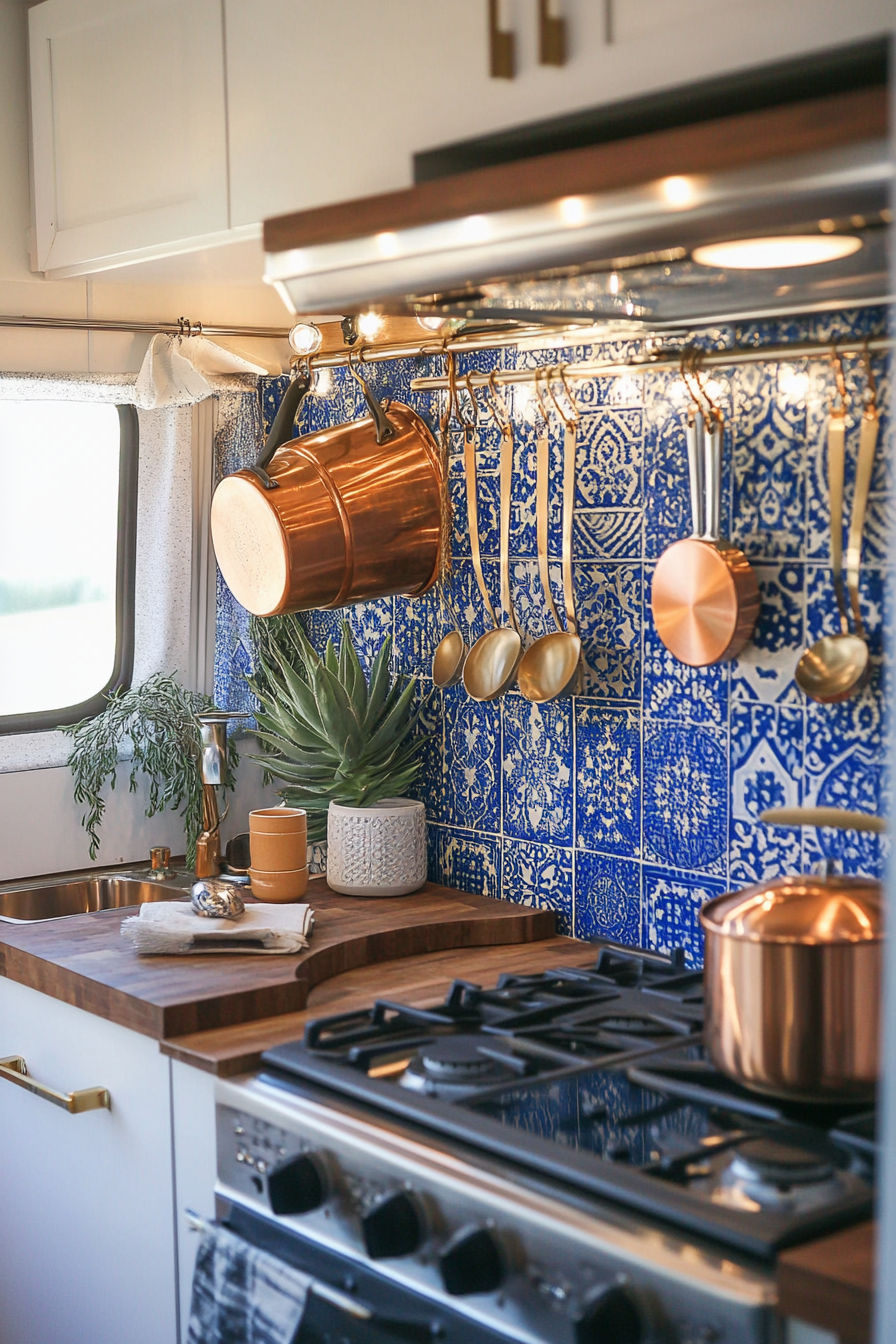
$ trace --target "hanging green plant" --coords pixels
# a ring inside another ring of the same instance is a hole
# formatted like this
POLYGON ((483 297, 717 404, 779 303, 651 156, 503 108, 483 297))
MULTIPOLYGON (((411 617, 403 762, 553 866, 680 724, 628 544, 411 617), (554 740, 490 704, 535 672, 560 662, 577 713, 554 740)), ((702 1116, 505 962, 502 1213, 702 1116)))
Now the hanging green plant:
POLYGON ((356 807, 371 807, 384 798, 403 795, 419 774, 427 736, 418 731, 426 703, 421 704, 417 680, 393 677, 390 671, 391 637, 386 638, 372 665, 368 681, 357 655, 348 623, 343 621, 339 652, 329 640, 323 657, 314 650, 297 615, 252 619, 251 631, 256 653, 256 673, 246 679, 258 703, 257 735, 271 751, 252 758, 260 763, 269 777, 284 782, 278 795, 290 805, 304 808, 308 814, 308 840, 314 844, 326 839, 329 801, 356 807))
MULTIPOLYGON (((100 830, 106 806, 102 792, 107 783, 114 790, 119 761, 130 756, 129 792, 136 793, 141 775, 149 785, 149 801, 145 815, 150 818, 166 809, 183 809, 187 863, 190 868, 194 864, 196 840, 202 828, 202 784, 199 770, 201 744, 198 714, 215 708, 212 700, 206 695, 184 689, 174 676, 158 673, 138 686, 110 693, 107 707, 100 715, 60 729, 75 742, 68 762, 75 780, 74 800, 88 807, 81 821, 90 838, 90 857, 95 860, 100 846, 100 830)), ((233 789, 238 756, 230 747, 224 788, 233 789)))

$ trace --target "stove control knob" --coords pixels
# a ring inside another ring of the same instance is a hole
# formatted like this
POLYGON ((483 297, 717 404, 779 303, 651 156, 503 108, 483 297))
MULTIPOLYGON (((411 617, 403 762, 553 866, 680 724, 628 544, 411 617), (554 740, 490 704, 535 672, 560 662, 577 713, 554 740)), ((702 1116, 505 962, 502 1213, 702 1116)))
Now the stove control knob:
POLYGON ((409 1193, 398 1191, 385 1195, 362 1217, 362 1229, 367 1252, 372 1259, 394 1258, 413 1254, 423 1241, 424 1225, 417 1203, 409 1193))
POLYGON ((308 1213, 318 1208, 327 1199, 328 1185, 322 1162, 312 1154, 304 1153, 293 1157, 275 1167, 268 1176, 268 1195, 271 1208, 275 1215, 295 1215, 308 1213))
POLYGON ((619 1285, 604 1287, 590 1297, 583 1313, 575 1322, 575 1344, 641 1344, 644 1334, 641 1316, 629 1290, 619 1285))
POLYGON ((460 1229, 445 1246, 440 1257, 440 1268, 446 1292, 454 1296, 492 1292, 499 1288, 505 1277, 506 1267, 501 1248, 494 1234, 485 1227, 469 1225, 460 1229))

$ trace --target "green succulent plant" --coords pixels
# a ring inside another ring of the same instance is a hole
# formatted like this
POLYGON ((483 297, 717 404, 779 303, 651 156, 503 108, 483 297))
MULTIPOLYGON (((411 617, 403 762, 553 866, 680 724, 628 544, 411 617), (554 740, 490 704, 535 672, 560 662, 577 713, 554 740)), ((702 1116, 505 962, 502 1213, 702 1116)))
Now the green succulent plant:
POLYGON ((257 734, 270 753, 253 757, 269 776, 284 783, 277 793, 286 803, 307 810, 308 840, 317 843, 326 838, 329 801, 357 807, 373 806, 383 798, 403 795, 418 776, 427 737, 418 731, 426 702, 421 704, 416 679, 394 678, 390 671, 391 637, 387 637, 373 663, 368 681, 357 655, 348 623, 343 621, 339 651, 330 639, 322 656, 312 647, 298 616, 253 618, 252 635, 256 652, 256 672, 246 680, 257 701, 257 734))

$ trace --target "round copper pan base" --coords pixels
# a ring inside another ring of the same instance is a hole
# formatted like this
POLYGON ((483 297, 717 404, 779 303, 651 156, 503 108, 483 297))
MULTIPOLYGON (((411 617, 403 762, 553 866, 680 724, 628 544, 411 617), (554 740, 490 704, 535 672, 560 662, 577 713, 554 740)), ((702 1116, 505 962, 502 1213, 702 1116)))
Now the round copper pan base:
POLYGON ((661 640, 679 661, 694 667, 707 666, 736 656, 751 637, 760 608, 758 584, 749 562, 741 551, 728 543, 689 538, 675 543, 664 552, 657 563, 652 587, 651 602, 655 623, 661 640))

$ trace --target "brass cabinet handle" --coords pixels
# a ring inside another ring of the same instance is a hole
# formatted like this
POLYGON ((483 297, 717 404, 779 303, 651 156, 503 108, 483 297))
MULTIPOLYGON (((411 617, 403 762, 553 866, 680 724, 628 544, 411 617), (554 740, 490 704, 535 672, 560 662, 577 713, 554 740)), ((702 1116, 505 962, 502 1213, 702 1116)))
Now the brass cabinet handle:
POLYGON ((111 1098, 108 1089, 100 1087, 91 1087, 67 1093, 60 1092, 34 1080, 28 1075, 27 1066, 24 1058, 20 1056, 11 1056, 0 1059, 0 1079, 4 1079, 24 1088, 73 1114, 104 1108, 111 1109, 111 1098))

